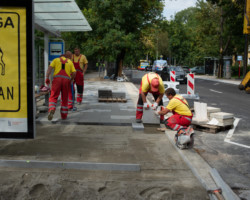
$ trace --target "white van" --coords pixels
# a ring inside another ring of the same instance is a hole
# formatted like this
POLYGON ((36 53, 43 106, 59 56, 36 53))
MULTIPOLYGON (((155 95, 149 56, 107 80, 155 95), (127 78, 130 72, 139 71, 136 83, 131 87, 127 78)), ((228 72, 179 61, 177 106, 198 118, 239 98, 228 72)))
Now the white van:
POLYGON ((157 72, 163 71, 162 70, 164 65, 167 65, 167 61, 165 60, 155 60, 153 64, 152 71, 157 72))

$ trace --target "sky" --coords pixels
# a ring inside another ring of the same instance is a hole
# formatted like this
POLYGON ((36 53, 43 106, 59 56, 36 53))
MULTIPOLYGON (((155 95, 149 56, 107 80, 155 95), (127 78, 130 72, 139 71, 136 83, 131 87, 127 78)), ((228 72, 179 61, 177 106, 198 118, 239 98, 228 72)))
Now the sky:
POLYGON ((165 0, 165 5, 163 13, 163 16, 166 17, 167 20, 169 20, 171 19, 171 15, 173 15, 173 17, 176 13, 189 7, 195 7, 196 1, 197 0, 165 0))

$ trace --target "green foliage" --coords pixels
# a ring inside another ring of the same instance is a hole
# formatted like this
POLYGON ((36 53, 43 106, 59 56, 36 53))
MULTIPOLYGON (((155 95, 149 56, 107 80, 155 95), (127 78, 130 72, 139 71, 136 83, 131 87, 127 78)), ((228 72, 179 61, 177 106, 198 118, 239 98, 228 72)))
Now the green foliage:
MULTIPOLYGON (((233 77, 237 77, 239 73, 239 66, 237 65, 233 65, 235 66, 231 66, 231 76, 233 77)), ((243 76, 243 67, 240 67, 240 76, 243 76)), ((246 72, 250 71, 250 66, 248 66, 246 71, 248 71, 246 72)))
POLYGON ((122 51, 126 53, 124 58, 126 62, 132 62, 140 60, 142 55, 146 57, 143 51, 148 49, 143 42, 144 35, 142 34, 143 30, 151 26, 151 24, 161 20, 161 13, 163 9, 163 5, 160 0, 128 0, 124 1, 112 0, 93 0, 89 1, 77 0, 78 5, 84 5, 84 2, 89 2, 83 12, 93 30, 93 31, 85 33, 67 33, 62 35, 67 42, 69 50, 70 49, 77 45, 81 47, 84 53, 90 59, 102 59, 108 61, 116 61, 117 57, 122 51))
POLYGON ((243 10, 244 4, 243 0, 238 0, 234 1, 228 0, 208 1, 198 0, 196 6, 197 7, 186 9, 177 13, 174 19, 170 21, 170 23, 164 25, 168 32, 169 38, 169 50, 168 54, 176 59, 177 63, 190 66, 201 65, 204 63, 204 57, 219 57, 220 53, 220 42, 222 41, 224 55, 240 54, 243 52, 244 44, 244 38, 242 33, 243 27, 243 10), (223 21, 223 32, 221 32, 221 18, 223 21))

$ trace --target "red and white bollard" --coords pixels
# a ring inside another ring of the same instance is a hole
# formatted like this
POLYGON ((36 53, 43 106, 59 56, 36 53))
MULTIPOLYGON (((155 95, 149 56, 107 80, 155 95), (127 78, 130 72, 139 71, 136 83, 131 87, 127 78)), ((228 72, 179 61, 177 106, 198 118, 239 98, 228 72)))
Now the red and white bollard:
POLYGON ((170 71, 170 82, 175 82, 175 77, 176 79, 175 72, 175 71, 170 71))
POLYGON ((187 94, 190 95, 194 95, 194 74, 193 73, 189 73, 188 75, 187 73, 187 94))

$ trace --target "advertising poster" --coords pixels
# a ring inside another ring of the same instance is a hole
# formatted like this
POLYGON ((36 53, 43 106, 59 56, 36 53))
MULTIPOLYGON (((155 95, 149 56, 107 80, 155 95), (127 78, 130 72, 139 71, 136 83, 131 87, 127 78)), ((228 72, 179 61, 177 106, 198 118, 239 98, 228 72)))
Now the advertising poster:
MULTIPOLYGON (((33 108, 33 96, 32 91, 28 91, 33 88, 32 57, 29 57, 27 49, 30 45, 27 44, 33 41, 27 41, 28 32, 27 15, 27 7, 15 7, 1 6, 0 2, 0 137, 15 137, 19 138, 28 137, 33 137, 33 126, 29 117, 33 117, 33 108)), ((32 31, 32 29, 28 31, 32 31)))

